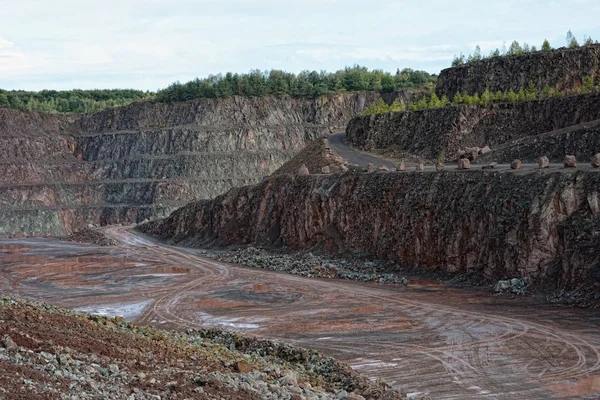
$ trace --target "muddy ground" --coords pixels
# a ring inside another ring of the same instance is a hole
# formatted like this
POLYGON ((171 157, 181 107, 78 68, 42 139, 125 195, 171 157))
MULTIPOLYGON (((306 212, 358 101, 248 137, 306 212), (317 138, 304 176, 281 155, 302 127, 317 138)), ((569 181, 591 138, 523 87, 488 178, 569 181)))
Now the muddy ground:
POLYGON ((185 329, 215 325, 243 331, 253 336, 281 339, 300 346, 318 349, 349 363, 358 371, 373 377, 382 377, 390 384, 409 393, 426 394, 436 399, 493 398, 497 399, 598 398, 600 394, 600 313, 596 310, 584 310, 539 303, 531 299, 491 296, 487 289, 462 289, 434 282, 411 280, 410 286, 314 279, 229 265, 201 257, 198 251, 165 246, 128 232, 123 228, 111 228, 107 234, 121 244, 113 247, 100 247, 60 242, 48 239, 14 239, 0 241, 0 290, 82 311, 124 316, 128 320, 161 328, 185 329))

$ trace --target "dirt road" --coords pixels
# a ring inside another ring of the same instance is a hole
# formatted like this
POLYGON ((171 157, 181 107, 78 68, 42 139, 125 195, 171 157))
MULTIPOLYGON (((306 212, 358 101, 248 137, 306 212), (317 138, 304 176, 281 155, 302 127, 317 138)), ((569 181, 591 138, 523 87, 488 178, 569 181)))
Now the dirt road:
POLYGON ((0 241, 0 290, 85 311, 124 316, 131 320, 160 327, 179 329, 212 325, 221 325, 253 335, 281 339, 301 346, 320 349, 349 363, 362 373, 380 377, 410 393, 425 393, 436 399, 503 399, 600 398, 600 312, 543 305, 524 299, 513 299, 490 296, 487 291, 460 289, 429 282, 414 282, 408 287, 385 284, 369 284, 332 280, 320 280, 225 265, 202 257, 198 251, 162 245, 121 228, 108 228, 107 233, 120 242, 120 247, 104 248, 60 242, 48 239, 16 239, 0 241))

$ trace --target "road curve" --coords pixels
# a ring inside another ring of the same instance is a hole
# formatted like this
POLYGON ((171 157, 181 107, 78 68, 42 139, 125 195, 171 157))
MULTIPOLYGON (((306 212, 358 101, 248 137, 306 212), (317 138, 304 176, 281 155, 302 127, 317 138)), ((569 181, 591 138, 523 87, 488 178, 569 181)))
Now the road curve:
POLYGON ((106 229, 107 234, 120 242, 120 247, 106 248, 69 244, 47 239, 14 239, 0 242, 0 290, 73 308, 95 311, 112 309, 126 314, 133 304, 139 311, 126 316, 131 320, 159 327, 181 329, 211 325, 220 325, 258 336, 280 339, 306 347, 316 348, 349 363, 360 372, 375 377, 382 377, 395 386, 412 393, 425 393, 436 399, 506 399, 597 398, 600 394, 600 315, 592 310, 561 309, 523 299, 517 300, 491 296, 484 290, 459 289, 428 282, 414 282, 409 287, 387 284, 368 284, 334 280, 320 280, 233 266, 202 257, 197 250, 167 246, 119 227, 106 229))
MULTIPOLYGON (((397 167, 397 162, 372 153, 365 152, 349 146, 347 140, 345 132, 328 135, 328 144, 332 151, 346 160, 350 164, 365 167, 370 163, 377 168, 385 166, 391 171, 395 171, 397 167)), ((519 170, 511 170, 510 164, 496 164, 495 168, 486 170, 491 172, 496 171, 508 171, 519 174, 525 174, 540 170, 537 163, 523 163, 519 170)), ((485 164, 480 164, 476 162, 471 164, 471 168, 469 171, 463 170, 458 170, 456 163, 445 163, 445 171, 456 171, 464 173, 471 171, 481 170, 485 164)), ((572 169, 565 169, 561 163, 550 163, 549 168, 542 170, 545 172, 570 172, 575 171, 572 169)), ((600 169, 594 168, 588 163, 585 164, 579 163, 576 170, 587 170, 600 172, 600 169)), ((435 166, 431 164, 424 164, 424 172, 436 172, 435 166)), ((412 170, 407 166, 407 171, 412 170)))

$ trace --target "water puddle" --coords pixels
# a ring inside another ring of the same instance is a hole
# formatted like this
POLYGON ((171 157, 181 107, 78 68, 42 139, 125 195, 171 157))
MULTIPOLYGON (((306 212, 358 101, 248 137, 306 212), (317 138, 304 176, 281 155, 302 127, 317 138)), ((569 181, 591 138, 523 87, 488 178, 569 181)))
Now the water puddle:
POLYGON ((151 304, 153 300, 145 300, 140 302, 125 304, 115 304, 93 305, 75 308, 72 310, 101 316, 114 317, 121 316, 126 320, 131 321, 142 315, 146 308, 151 304))
POLYGON ((210 314, 202 312, 197 312, 197 314, 201 319, 203 324, 209 326, 219 326, 237 329, 257 329, 261 326, 257 323, 264 321, 264 318, 252 318, 236 317, 232 318, 228 317, 222 317, 214 316, 210 314))

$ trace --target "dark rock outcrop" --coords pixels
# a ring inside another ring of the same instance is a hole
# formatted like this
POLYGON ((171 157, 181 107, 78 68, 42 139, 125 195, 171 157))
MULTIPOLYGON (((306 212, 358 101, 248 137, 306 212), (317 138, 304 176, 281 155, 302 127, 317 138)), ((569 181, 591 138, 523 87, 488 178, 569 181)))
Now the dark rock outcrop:
POLYGON ((91 224, 96 225, 140 222, 148 218, 162 217, 191 201, 212 198, 234 187, 254 183, 269 175, 305 147, 307 141, 331 132, 343 130, 349 119, 378 99, 379 94, 344 94, 309 100, 283 97, 203 99, 184 103, 162 104, 146 102, 84 115, 51 115, 35 112, 0 109, 0 211, 0 236, 17 235, 67 235, 91 224))
POLYGON ((480 160, 492 160, 503 163, 506 163, 515 158, 520 158, 526 162, 533 163, 537 162, 540 156, 545 155, 553 162, 561 162, 566 154, 570 154, 575 155, 577 159, 584 160, 590 160, 594 154, 600 152, 600 120, 596 120, 589 122, 580 124, 539 135, 531 136, 508 142, 501 146, 482 156, 480 160))
POLYGON ((141 226, 141 230, 174 243, 196 246, 224 246, 256 243, 287 246, 297 249, 320 245, 326 250, 365 254, 416 267, 472 274, 491 279, 510 277, 531 277, 534 281, 556 283, 560 288, 571 289, 583 283, 590 285, 600 281, 600 234, 600 172, 565 170, 556 173, 538 172, 520 174, 479 171, 467 172, 364 174, 294 176, 286 175, 275 176, 257 185, 233 189, 212 201, 207 200, 190 204, 161 221, 141 226))
POLYGON ((600 45, 592 45, 571 49, 563 48, 548 52, 538 52, 517 56, 510 56, 486 59, 460 66, 445 69, 440 73, 436 89, 436 93, 440 96, 447 95, 451 100, 458 91, 468 94, 482 93, 487 89, 493 92, 500 91, 506 92, 512 89, 516 92, 527 87, 530 81, 540 90, 547 85, 560 91, 578 88, 582 85, 583 79, 588 76, 597 81, 600 76, 600 45))
MULTIPOLYGON (((462 105, 411 112, 384 113, 375 115, 357 116, 350 121, 346 133, 352 145, 365 150, 381 150, 392 149, 436 160, 440 154, 444 154, 448 160, 456 159, 459 150, 469 147, 480 147, 489 146, 494 149, 513 141, 530 137, 590 121, 600 119, 600 94, 591 93, 582 95, 525 102, 494 104, 486 106, 470 105, 462 105)), ((600 143, 600 135, 594 143, 600 143)))

